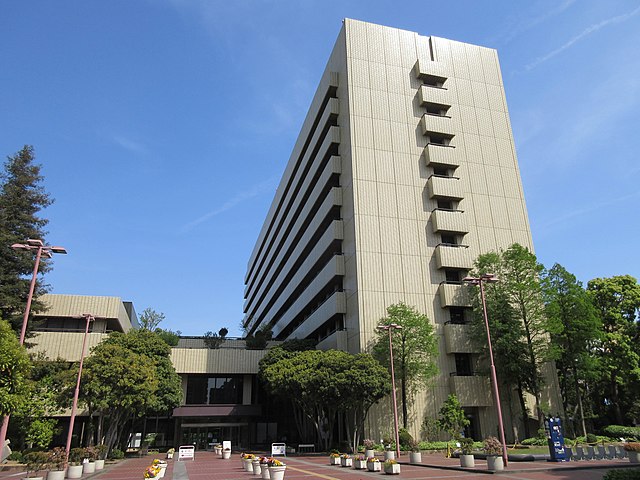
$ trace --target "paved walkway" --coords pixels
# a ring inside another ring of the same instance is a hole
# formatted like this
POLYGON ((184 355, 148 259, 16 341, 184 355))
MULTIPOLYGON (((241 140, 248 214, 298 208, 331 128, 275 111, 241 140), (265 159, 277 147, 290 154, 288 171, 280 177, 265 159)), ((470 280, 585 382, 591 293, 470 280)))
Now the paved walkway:
MULTIPOLYGON (((498 473, 496 479, 513 480, 600 480, 606 471, 612 468, 628 468, 632 466, 629 461, 625 460, 611 460, 553 463, 543 461, 529 462, 511 462, 505 471, 498 473)), ((234 454, 230 460, 223 460, 212 452, 196 452, 195 459, 183 462, 169 461, 165 480, 255 480, 260 478, 247 472, 241 467, 240 454, 234 454)), ((476 469, 460 469, 458 460, 445 458, 442 454, 422 454, 423 465, 407 465, 407 455, 400 458, 402 472, 397 478, 402 480, 449 479, 475 480, 479 479, 490 480, 485 461, 476 460, 476 469)), ((286 458, 287 468, 284 480, 372 480, 384 474, 330 466, 327 456, 306 455, 286 458)), ((152 462, 154 456, 150 455, 146 457, 126 459, 115 464, 107 464, 104 470, 91 475, 85 475, 82 480, 143 480, 144 469, 152 462)), ((24 476, 24 472, 1 471, 0 480, 18 480, 24 476)))

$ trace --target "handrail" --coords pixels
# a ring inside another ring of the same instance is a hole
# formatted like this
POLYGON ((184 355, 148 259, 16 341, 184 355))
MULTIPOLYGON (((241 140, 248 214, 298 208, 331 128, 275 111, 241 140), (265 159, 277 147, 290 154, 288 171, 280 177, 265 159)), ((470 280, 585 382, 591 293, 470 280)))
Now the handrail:
POLYGON ((450 243, 442 242, 438 244, 437 243, 436 247, 441 246, 451 247, 460 248, 469 248, 469 246, 468 245, 460 244, 456 244, 450 243))
POLYGON ((436 173, 432 174, 427 178, 429 179, 432 177, 444 178, 448 178, 458 180, 460 180, 460 177, 450 176, 447 175, 435 174, 436 173))
POLYGON ((450 209, 438 207, 437 207, 432 210, 432 213, 437 210, 451 212, 455 212, 464 213, 464 210, 454 209, 450 209))

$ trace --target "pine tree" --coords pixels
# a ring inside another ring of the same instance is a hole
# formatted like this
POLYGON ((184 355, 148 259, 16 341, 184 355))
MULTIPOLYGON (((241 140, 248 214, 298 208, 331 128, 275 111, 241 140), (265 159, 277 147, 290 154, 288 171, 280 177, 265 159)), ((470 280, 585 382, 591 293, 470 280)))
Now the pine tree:
MULTIPOLYGON (((26 145, 17 154, 8 157, 0 176, 0 318, 10 321, 14 330, 19 331, 28 294, 30 278, 34 267, 34 259, 28 253, 11 249, 13 243, 24 243, 28 238, 43 239, 46 233, 44 229, 49 220, 37 216, 40 211, 50 205, 53 201, 42 185, 43 178, 40 173, 41 166, 34 163, 35 158, 33 147, 26 145)), ((44 258, 39 269, 40 273, 46 273, 51 267, 44 258)), ((46 285, 39 282, 36 291, 36 296, 46 292, 46 285)), ((35 300, 31 311, 37 311, 43 307, 35 300)))

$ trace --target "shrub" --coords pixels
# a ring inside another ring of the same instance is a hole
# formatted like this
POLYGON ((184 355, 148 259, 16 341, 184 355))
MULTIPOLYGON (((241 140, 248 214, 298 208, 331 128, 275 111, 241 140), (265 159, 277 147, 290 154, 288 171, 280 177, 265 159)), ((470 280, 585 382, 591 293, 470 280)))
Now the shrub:
POLYGON ((365 449, 373 449, 375 445, 375 443, 373 440, 369 439, 364 439, 363 442, 365 449))
POLYGON ((405 450, 411 449, 411 447, 414 443, 414 440, 412 436, 406 429, 402 428, 400 428, 398 433, 399 437, 399 441, 402 449, 405 450))
POLYGON ((588 433, 586 437, 586 443, 596 443, 598 442, 598 438, 595 434, 589 433, 588 433))
POLYGON ((83 448, 77 447, 70 450, 69 457, 69 463, 75 465, 80 465, 84 458, 87 458, 87 453, 85 448, 83 448))
POLYGON ((603 429, 603 433, 608 436, 618 439, 620 438, 640 440, 640 427, 635 427, 615 425, 609 425, 603 429))
POLYGON ((62 447, 56 447, 48 453, 48 458, 47 462, 52 469, 60 471, 64 469, 66 462, 66 449, 62 447))
POLYGON ((119 449, 115 448, 113 449, 112 449, 110 457, 113 459, 120 460, 118 459, 123 459, 125 455, 124 452, 119 449))
POLYGON ((420 450, 446 450, 447 448, 448 443, 443 441, 438 441, 434 442, 420 442, 419 445, 420 450))
POLYGON ((493 436, 488 436, 490 437, 485 438, 484 442, 483 447, 484 452, 488 455, 498 455, 502 454, 502 445, 497 438, 493 436))
POLYGON ((27 467, 27 478, 29 475, 29 473, 34 473, 45 469, 49 460, 49 456, 47 452, 37 451, 33 451, 25 454, 23 460, 27 467))
POLYGON ((614 470, 610 470, 603 476, 603 480, 640 480, 640 469, 618 469, 614 470))
POLYGON ((625 451, 636 452, 640 452, 640 443, 638 442, 628 442, 623 445, 623 447, 625 451))
POLYGON ((468 437, 464 437, 460 439, 461 451, 463 455, 470 455, 472 452, 474 444, 474 440, 472 438, 468 437))
POLYGON ((14 461, 18 463, 23 463, 23 456, 22 452, 18 451, 12 451, 12 452, 7 458, 7 460, 12 461, 14 461))

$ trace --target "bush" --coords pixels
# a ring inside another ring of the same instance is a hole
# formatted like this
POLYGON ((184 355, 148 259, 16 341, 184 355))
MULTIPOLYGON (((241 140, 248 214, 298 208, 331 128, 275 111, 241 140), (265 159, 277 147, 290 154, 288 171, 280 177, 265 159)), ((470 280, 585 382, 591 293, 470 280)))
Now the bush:
POLYGON ((18 463, 23 463, 23 456, 22 452, 18 451, 12 451, 12 452, 7 458, 7 460, 12 461, 14 461, 18 463))
POLYGON ((398 433, 400 445, 402 450, 410 450, 415 443, 415 442, 411 434, 405 429, 401 428, 398 433))
POLYGON ((125 455, 124 452, 117 448, 113 448, 111 452, 110 458, 116 460, 123 459, 125 455))
POLYGON ((614 470, 610 470, 603 476, 603 480, 640 480, 640 469, 618 469, 614 470))
POLYGON ((618 439, 620 438, 640 440, 640 427, 634 427, 615 425, 609 425, 603 429, 603 433, 608 436, 618 439))
POLYGON ((548 443, 546 437, 545 439, 541 439, 538 437, 531 437, 533 438, 524 439, 521 443, 522 445, 533 446, 547 446, 548 443))
POLYGON ((45 469, 49 460, 49 456, 47 452, 37 451, 33 451, 24 455, 23 460, 27 467, 27 473, 34 473, 45 469))
POLYGON ((598 438, 595 434, 589 433, 588 433, 586 437, 586 443, 596 443, 598 442, 598 438))
POLYGON ((419 445, 420 450, 446 450, 448 445, 447 442, 441 441, 438 441, 434 442, 420 442, 419 445))

